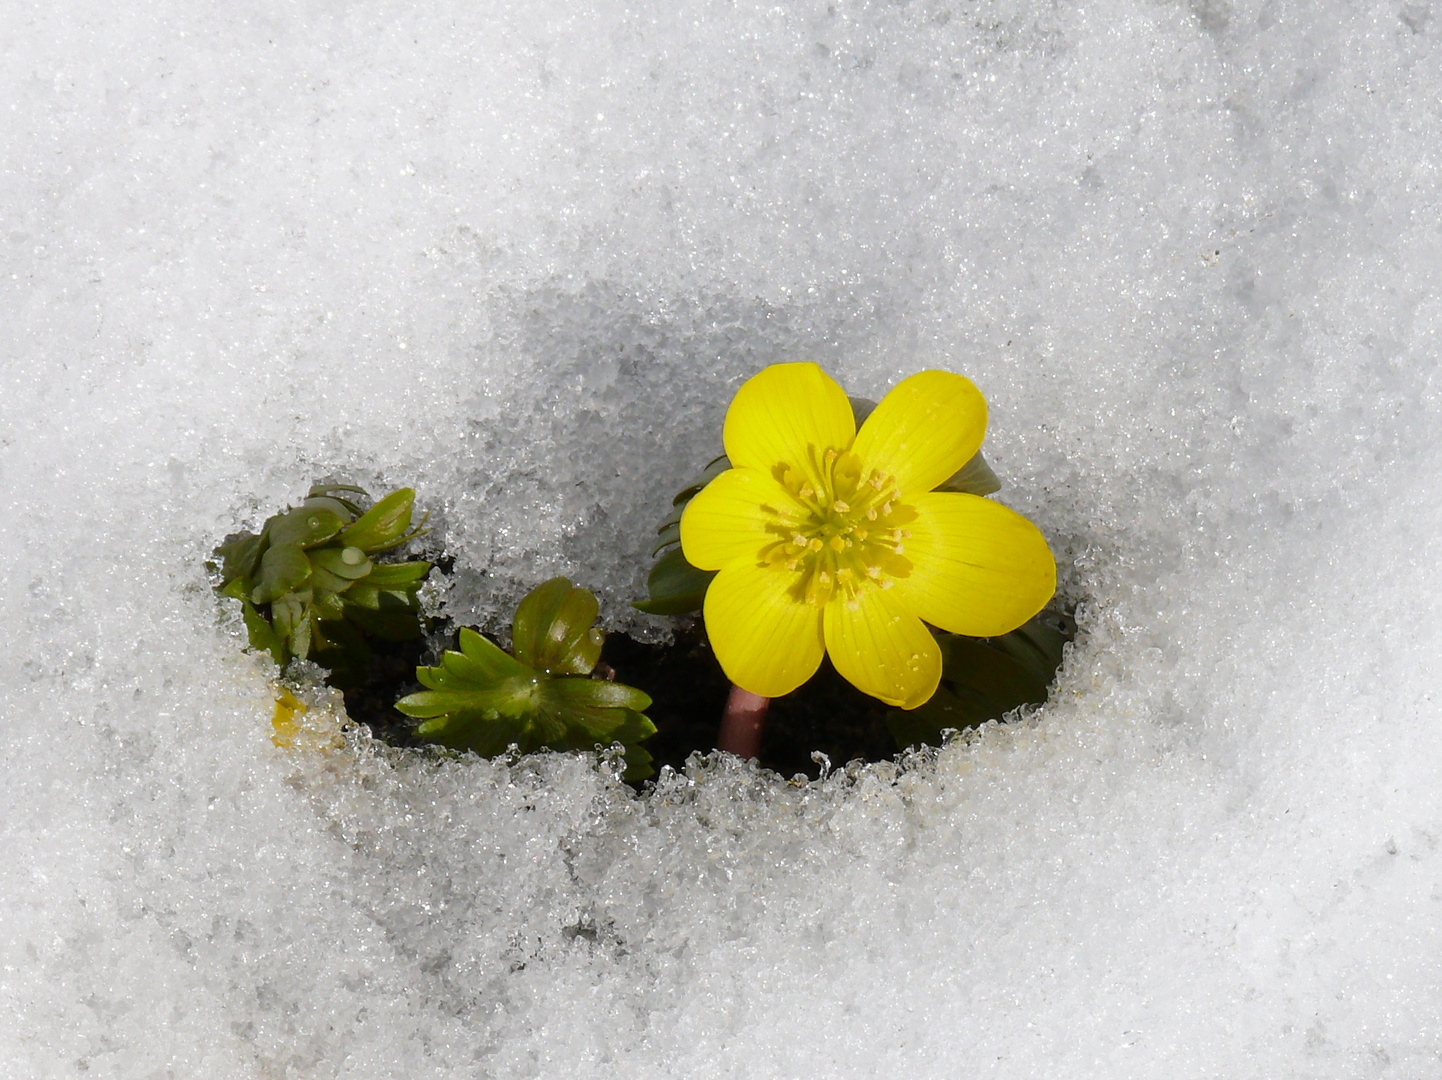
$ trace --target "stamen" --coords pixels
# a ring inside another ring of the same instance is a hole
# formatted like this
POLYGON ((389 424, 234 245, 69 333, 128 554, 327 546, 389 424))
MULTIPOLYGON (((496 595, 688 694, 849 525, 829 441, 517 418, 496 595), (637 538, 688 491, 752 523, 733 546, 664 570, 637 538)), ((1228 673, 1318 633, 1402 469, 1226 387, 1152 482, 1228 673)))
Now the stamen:
POLYGON ((850 512, 851 508, 847 503, 838 499, 832 502, 831 507, 832 511, 842 515, 850 512))
POLYGON ((832 536, 827 545, 834 551, 839 553, 846 549, 847 543, 841 536, 832 536))

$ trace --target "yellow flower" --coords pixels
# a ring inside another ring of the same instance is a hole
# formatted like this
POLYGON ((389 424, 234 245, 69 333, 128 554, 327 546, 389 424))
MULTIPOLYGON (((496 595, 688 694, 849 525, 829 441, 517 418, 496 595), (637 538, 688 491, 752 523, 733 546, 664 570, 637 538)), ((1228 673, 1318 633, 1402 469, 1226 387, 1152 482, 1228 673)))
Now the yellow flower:
POLYGON ((680 522, 684 557, 699 569, 719 571, 707 590, 702 613, 715 654, 732 683, 765 697, 784 695, 812 677, 826 652, 841 675, 868 694, 910 710, 928 701, 938 685, 942 665, 939 647, 924 622, 955 633, 984 637, 1007 633, 1035 615, 1055 592, 1055 563, 1043 536, 1029 521, 998 503, 973 495, 934 491, 978 451, 986 430, 986 404, 979 390, 963 376, 926 370, 895 385, 857 432, 852 408, 842 388, 812 362, 771 365, 741 386, 727 413, 722 437, 732 468, 712 480, 688 505, 680 522))

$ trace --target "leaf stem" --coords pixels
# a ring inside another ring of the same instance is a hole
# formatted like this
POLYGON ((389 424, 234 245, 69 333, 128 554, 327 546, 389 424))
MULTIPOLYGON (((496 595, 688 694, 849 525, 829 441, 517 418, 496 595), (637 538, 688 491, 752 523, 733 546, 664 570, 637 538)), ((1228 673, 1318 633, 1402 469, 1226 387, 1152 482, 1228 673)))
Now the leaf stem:
POLYGON ((771 699, 732 685, 722 718, 717 743, 718 749, 735 754, 744 759, 758 758, 766 715, 771 699))

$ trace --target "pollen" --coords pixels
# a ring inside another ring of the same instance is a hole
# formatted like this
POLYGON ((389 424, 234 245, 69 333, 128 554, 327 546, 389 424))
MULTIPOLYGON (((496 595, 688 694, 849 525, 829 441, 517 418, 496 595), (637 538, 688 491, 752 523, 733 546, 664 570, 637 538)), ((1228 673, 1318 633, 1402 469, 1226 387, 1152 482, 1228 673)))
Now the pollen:
POLYGON ((825 604, 833 598, 848 605, 860 604, 859 593, 866 588, 891 588, 894 574, 908 574, 908 563, 895 558, 910 532, 897 526, 915 515, 900 502, 894 477, 878 469, 866 469, 854 453, 833 447, 815 453, 811 460, 817 471, 805 480, 798 469, 787 467, 784 482, 796 502, 777 514, 774 532, 785 538, 768 564, 797 578, 797 594, 811 604, 825 604))

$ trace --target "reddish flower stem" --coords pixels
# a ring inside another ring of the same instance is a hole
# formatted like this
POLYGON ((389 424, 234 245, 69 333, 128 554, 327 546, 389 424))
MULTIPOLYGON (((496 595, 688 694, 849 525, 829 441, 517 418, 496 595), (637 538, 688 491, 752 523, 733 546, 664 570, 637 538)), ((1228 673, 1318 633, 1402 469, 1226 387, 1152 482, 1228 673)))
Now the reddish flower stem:
POLYGON ((744 759, 758 758, 766 715, 771 699, 755 694, 733 685, 730 691, 718 734, 717 749, 732 753, 744 759))

